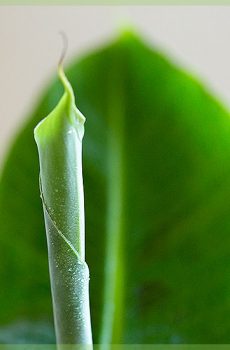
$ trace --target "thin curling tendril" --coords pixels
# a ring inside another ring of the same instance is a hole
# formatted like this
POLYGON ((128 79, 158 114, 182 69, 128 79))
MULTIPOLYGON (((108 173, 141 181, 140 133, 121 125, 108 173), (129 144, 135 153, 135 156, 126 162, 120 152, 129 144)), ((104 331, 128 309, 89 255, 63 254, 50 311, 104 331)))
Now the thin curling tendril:
POLYGON ((58 65, 60 69, 63 65, 63 64, 68 48, 68 39, 66 33, 64 31, 60 31, 59 34, 61 36, 62 40, 62 49, 61 54, 58 65))

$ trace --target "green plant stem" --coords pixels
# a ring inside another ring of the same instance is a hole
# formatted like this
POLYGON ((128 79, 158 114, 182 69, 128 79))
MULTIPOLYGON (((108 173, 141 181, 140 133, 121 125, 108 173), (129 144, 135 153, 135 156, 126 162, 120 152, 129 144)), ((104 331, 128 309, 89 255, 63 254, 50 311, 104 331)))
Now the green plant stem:
POLYGON ((76 107, 74 96, 71 86, 64 74, 62 67, 59 67, 59 75, 65 89, 65 93, 56 107, 46 118, 41 121, 35 129, 35 138, 38 146, 40 166, 40 185, 45 221, 48 249, 48 255, 54 318, 57 344, 92 344, 89 302, 89 271, 85 259, 84 201, 82 173, 82 140, 84 133, 84 117, 76 107))

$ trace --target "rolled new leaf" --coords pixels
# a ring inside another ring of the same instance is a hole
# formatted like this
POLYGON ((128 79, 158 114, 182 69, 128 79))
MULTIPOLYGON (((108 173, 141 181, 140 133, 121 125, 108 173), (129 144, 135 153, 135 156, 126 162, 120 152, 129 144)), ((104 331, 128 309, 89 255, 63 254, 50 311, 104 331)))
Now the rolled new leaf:
POLYGON ((76 107, 72 88, 60 65, 59 70, 59 76, 64 86, 65 92, 58 104, 50 114, 37 125, 34 132, 36 142, 38 147, 40 167, 40 185, 44 214, 48 247, 48 255, 52 297, 55 328, 57 344, 92 344, 89 302, 89 271, 85 260, 84 203, 82 169, 82 140, 84 133, 84 117, 76 107))

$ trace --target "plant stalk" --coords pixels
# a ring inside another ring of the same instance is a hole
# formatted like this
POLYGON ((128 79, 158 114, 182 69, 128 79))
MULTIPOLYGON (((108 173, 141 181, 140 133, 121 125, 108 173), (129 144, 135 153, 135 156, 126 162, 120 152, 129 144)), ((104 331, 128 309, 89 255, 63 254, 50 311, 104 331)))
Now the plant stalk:
POLYGON ((60 349, 62 344, 92 344, 89 298, 89 270, 85 260, 85 248, 84 205, 82 170, 82 140, 84 133, 84 117, 75 105, 75 100, 72 88, 65 75, 60 64, 59 69, 59 75, 65 90, 64 94, 58 104, 50 114, 37 125, 34 132, 39 154, 40 170, 40 187, 44 213, 48 250, 49 267, 56 338, 60 349))

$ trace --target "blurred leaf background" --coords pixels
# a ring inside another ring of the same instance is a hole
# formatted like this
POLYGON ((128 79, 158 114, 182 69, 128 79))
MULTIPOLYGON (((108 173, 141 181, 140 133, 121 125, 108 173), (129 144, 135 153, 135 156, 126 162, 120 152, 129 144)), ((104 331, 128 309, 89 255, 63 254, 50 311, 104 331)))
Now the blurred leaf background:
MULTIPOLYGON (((108 196, 108 187, 119 186, 115 177, 117 168, 122 170, 122 216, 119 211, 114 213, 114 221, 122 219, 122 265, 125 271, 121 317, 121 335, 117 342, 126 343, 229 343, 230 284, 229 235, 230 230, 229 217, 230 123, 228 111, 191 75, 178 68, 172 61, 131 33, 126 33, 103 48, 94 51, 71 64, 66 72, 76 92, 78 106, 87 118, 84 146, 84 175, 86 202, 87 261, 91 271, 91 300, 94 340, 98 343, 103 325, 102 319, 104 278, 107 248, 107 216, 111 200, 108 196), (119 156, 111 172, 110 158, 117 151, 119 156), (111 137, 115 140, 111 147, 111 137)), ((4 164, 0 186, 0 246, 1 260, 0 271, 1 285, 0 342, 53 342, 52 316, 44 225, 38 188, 38 159, 32 131, 37 122, 52 110, 63 91, 58 81, 54 80, 46 90, 14 142, 4 164)))

